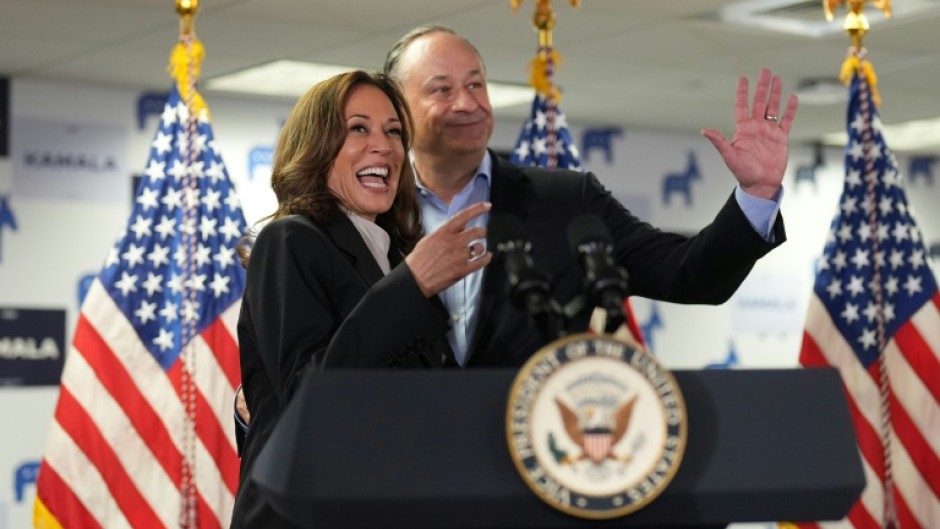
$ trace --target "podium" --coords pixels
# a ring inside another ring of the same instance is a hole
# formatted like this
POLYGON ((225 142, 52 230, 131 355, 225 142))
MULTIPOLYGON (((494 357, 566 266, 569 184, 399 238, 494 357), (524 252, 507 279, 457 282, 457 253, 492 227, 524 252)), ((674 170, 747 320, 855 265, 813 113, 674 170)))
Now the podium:
POLYGON ((468 528, 674 527, 724 526, 732 522, 829 520, 842 518, 860 495, 865 479, 839 374, 832 368, 814 369, 673 371, 687 405, 688 431, 686 451, 679 470, 666 490, 647 506, 629 516, 607 521, 585 520, 567 515, 542 502, 522 481, 508 453, 505 429, 506 404, 516 370, 417 371, 341 370, 309 373, 260 455, 252 475, 267 501, 280 513, 304 528, 468 528))

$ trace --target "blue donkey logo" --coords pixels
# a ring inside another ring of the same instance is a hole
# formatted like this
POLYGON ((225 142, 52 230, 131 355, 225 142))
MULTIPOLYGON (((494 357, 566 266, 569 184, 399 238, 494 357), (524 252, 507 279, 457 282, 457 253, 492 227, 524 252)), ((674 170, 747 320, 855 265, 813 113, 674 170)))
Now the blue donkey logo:
POLYGON ((692 205, 692 196, 691 181, 701 179, 701 175, 699 171, 697 161, 694 152, 689 150, 687 166, 683 172, 671 173, 667 174, 663 180, 663 192, 662 199, 664 205, 669 204, 670 200, 670 196, 674 193, 684 195, 686 207, 692 205))

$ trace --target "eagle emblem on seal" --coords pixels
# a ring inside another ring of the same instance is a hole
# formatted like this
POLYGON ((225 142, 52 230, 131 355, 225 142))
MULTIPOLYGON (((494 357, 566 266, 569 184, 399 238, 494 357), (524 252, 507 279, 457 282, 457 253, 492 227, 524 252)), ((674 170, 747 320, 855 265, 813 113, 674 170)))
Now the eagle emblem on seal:
POLYGON ((609 459, 624 463, 629 462, 630 456, 617 457, 613 452, 613 448, 626 434, 637 398, 635 396, 612 410, 601 406, 589 406, 581 409, 579 413, 567 405, 558 398, 554 399, 560 413, 564 429, 571 441, 580 447, 582 453, 572 457, 558 448, 552 435, 549 440, 556 461, 562 464, 574 464, 584 459, 588 459, 596 466, 609 459))

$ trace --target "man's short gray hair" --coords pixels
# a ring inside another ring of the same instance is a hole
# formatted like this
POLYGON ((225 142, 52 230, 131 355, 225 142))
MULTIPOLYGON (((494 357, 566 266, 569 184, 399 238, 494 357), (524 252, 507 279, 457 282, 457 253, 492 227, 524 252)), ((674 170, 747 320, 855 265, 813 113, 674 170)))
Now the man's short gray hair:
POLYGON ((386 58, 383 69, 384 73, 400 84, 403 80, 400 68, 400 58, 409 46, 415 41, 427 35, 435 33, 445 33, 456 36, 465 42, 476 54, 479 58, 482 66, 483 62, 482 56, 475 46, 467 39, 448 26, 440 24, 426 24, 417 27, 408 32, 397 41, 388 52, 386 58))

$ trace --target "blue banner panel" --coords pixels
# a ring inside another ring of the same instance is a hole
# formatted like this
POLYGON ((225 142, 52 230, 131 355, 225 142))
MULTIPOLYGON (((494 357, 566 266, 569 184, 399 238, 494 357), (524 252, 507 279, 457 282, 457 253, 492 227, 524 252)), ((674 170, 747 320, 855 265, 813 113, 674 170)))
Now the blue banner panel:
POLYGON ((65 350, 66 310, 52 310, 9 308, 0 308, 0 386, 25 386, 58 385, 64 363, 65 350))

